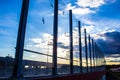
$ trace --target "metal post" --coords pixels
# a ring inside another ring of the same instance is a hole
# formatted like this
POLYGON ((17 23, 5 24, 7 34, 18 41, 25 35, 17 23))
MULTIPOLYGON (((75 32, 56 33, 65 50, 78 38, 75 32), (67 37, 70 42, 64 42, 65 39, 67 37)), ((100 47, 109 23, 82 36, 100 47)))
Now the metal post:
POLYGON ((72 27, 73 23, 72 25, 72 10, 69 10, 69 21, 70 33, 70 73, 73 74, 73 40, 72 27))
POLYGON ((95 50, 94 54, 95 58, 95 69, 96 71, 98 66, 97 62, 98 56, 97 58, 98 54, 97 56, 98 51, 96 43, 94 41, 95 46, 94 44, 94 50, 95 50))
POLYGON ((93 62, 94 72, 95 70, 95 57, 94 52, 95 54, 95 48, 93 38, 92 41, 92 46, 93 58, 93 62))
POLYGON ((89 36, 89 49, 90 61, 90 69, 92 72, 92 64, 91 53, 91 46, 90 35, 89 36))
POLYGON ((80 65, 80 71, 82 74, 82 49, 81 36, 81 24, 79 20, 78 23, 78 28, 79 40, 79 53, 80 65))
POLYGON ((53 68, 52 73, 53 75, 57 75, 57 43, 58 29, 58 0, 54 0, 54 24, 53 28, 54 26, 53 31, 53 68))
POLYGON ((87 40, 86 29, 84 29, 85 39, 85 47, 86 59, 86 65, 87 69, 86 69, 88 73, 88 53, 87 44, 87 40))
POLYGON ((23 53, 24 43, 25 37, 26 27, 27 19, 29 4, 29 0, 23 0, 21 13, 19 25, 18 33, 16 46, 15 57, 15 61, 13 71, 13 76, 12 77, 16 79, 18 79, 22 77, 22 63, 23 53))

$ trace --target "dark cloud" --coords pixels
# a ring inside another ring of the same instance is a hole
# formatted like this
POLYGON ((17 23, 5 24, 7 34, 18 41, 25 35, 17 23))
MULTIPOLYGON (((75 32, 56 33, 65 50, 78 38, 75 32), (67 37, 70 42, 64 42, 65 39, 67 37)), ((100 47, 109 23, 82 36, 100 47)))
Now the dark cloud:
POLYGON ((107 3, 113 3, 117 0, 104 0, 106 4, 107 3))
POLYGON ((108 62, 120 62, 120 60, 111 60, 108 62))
POLYGON ((56 43, 58 44, 58 47, 65 49, 69 49, 69 46, 65 46, 65 44, 61 42, 56 43))
POLYGON ((105 37, 105 40, 101 39, 99 39, 98 38, 97 43, 101 49, 106 55, 109 54, 120 54, 120 32, 115 31, 113 32, 108 32, 99 36, 104 37, 105 37))
POLYGON ((116 58, 120 58, 120 54, 113 54, 111 55, 107 55, 106 58, 109 57, 116 58))

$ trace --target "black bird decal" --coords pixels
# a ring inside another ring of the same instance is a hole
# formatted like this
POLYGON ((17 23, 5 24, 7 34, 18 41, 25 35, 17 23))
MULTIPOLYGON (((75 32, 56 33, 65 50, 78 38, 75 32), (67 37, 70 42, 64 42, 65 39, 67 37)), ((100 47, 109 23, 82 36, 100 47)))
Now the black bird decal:
POLYGON ((53 7, 53 5, 54 4, 50 3, 51 7, 53 7))
POLYGON ((42 23, 45 24, 45 21, 43 16, 42 19, 42 23))

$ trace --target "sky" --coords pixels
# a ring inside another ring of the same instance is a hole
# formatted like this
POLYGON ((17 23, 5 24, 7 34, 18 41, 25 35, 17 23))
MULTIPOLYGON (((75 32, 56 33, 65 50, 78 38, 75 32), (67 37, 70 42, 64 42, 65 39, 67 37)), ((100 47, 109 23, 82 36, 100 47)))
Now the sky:
MULTIPOLYGON (((74 60, 76 60, 79 55, 78 54, 78 30, 77 25, 78 25, 77 21, 81 21, 82 42, 83 51, 82 52, 83 60, 85 55, 84 48, 84 30, 86 27, 87 33, 88 34, 92 35, 91 36, 97 44, 104 54, 107 62, 107 64, 120 64, 120 13, 120 9, 119 11, 120 5, 120 0, 59 0, 59 7, 58 14, 59 12, 58 19, 58 56, 61 57, 69 58, 69 41, 69 11, 71 8, 73 15, 73 38, 74 60)), ((52 43, 53 35, 53 26, 54 6, 54 0, 30 0, 29 10, 28 15, 27 25, 24 48, 27 49, 43 53, 52 55, 52 47, 53 41, 52 43)), ((15 53, 15 48, 16 44, 18 27, 19 23, 21 8, 22 4, 22 0, 1 0, 0 3, 0 52, 0 56, 7 56, 8 54, 14 57, 15 53)), ((42 61, 47 60, 47 56, 41 56, 36 54, 25 52, 24 51, 23 59, 37 60, 37 61, 41 60, 42 61)), ((49 61, 52 62, 51 57, 49 57, 49 61)), ((60 62, 64 62, 64 60, 59 60, 60 62)))

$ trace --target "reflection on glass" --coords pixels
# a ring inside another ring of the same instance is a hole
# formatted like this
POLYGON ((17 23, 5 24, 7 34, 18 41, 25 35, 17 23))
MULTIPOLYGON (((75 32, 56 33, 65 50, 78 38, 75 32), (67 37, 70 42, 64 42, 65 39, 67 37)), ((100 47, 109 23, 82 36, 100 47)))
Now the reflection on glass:
POLYGON ((53 34, 52 36, 53 30, 53 18, 54 12, 53 14, 54 8, 54 1, 50 0, 30 0, 30 3, 28 17, 26 33, 25 43, 24 48, 23 62, 24 68, 24 75, 25 77, 36 76, 47 76, 52 74, 52 53, 53 47, 52 49, 53 43, 53 34))
MULTIPOLYGON (((52 63, 53 51, 53 28, 54 4, 54 0, 30 0, 29 12, 28 17, 26 33, 25 40, 23 59, 23 63, 22 65, 23 67, 22 72, 24 77, 31 77, 44 76, 48 76, 52 75, 52 71, 53 65, 52 67, 53 61, 52 63)), ((0 41, 0 69, 0 80, 1 78, 10 77, 12 74, 13 68, 16 43, 17 33, 19 21, 22 0, 13 0, 9 1, 1 0, 0 5, 0 7, 2 7, 0 11, 0 41)), ((57 53, 57 72, 59 75, 64 74, 69 74, 70 72, 70 50, 69 21, 69 9, 65 8, 71 6, 70 2, 73 0, 61 0, 59 1, 58 20, 58 34, 57 53), (66 4, 70 4, 68 5, 66 7, 66 4)), ((77 26, 78 26, 76 18, 73 15, 73 69, 74 73, 79 73, 80 71, 80 64, 79 57, 78 30, 77 26)), ((95 62, 95 66, 93 63, 94 63, 92 58, 92 71, 93 70, 94 72, 94 65, 96 70, 102 70, 105 68, 105 64, 104 55, 100 54, 102 53, 98 46, 96 44, 95 46, 95 56, 94 60, 95 62)), ((83 27, 82 29, 82 66, 83 72, 87 72, 86 69, 85 49, 84 36, 83 27)), ((90 61, 88 61, 89 71, 90 71, 90 61)), ((89 60, 89 54, 88 56, 88 60, 89 60)))
POLYGON ((73 70, 74 73, 79 73, 80 71, 80 67, 79 54, 79 43, 78 30, 78 24, 77 20, 73 14, 73 67, 74 65, 73 70))
POLYGON ((23 65, 24 69, 23 73, 25 77, 29 77, 32 76, 30 77, 35 76, 44 76, 53 75, 51 74, 52 72, 52 56, 50 56, 39 54, 27 52, 24 52, 23 65), (32 55, 30 56, 29 57, 28 59, 27 56, 29 55, 32 55), (48 58, 48 62, 46 62, 47 60, 48 58))
POLYGON ((61 0, 59 0, 59 4, 58 17, 58 36, 57 51, 57 67, 58 65, 57 69, 57 73, 60 74, 69 74, 70 72, 70 49, 69 51, 70 47, 70 42, 69 37, 70 39, 69 32, 69 11, 68 10, 64 10, 66 6, 64 2, 61 0))
POLYGON ((13 67, 14 63, 15 49, 17 37, 17 33, 19 22, 20 12, 21 10, 22 0, 1 0, 0 3, 0 78, 4 78, 9 77, 12 75, 13 67))
POLYGON ((70 67, 69 62, 70 64, 69 58, 68 60, 59 58, 57 59, 58 61, 57 68, 57 72, 59 75, 62 74, 69 74, 70 72, 70 67))

